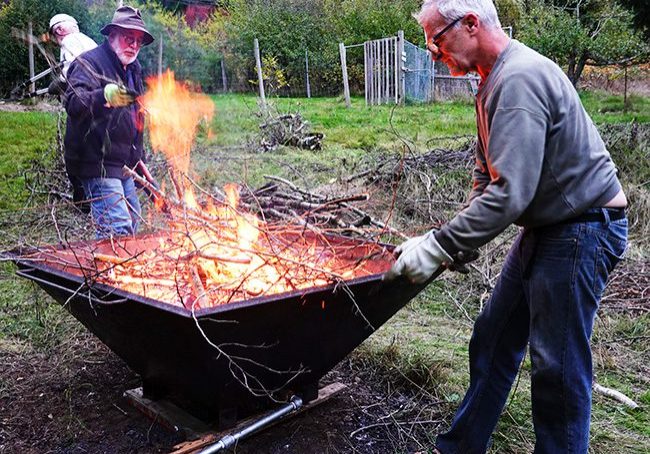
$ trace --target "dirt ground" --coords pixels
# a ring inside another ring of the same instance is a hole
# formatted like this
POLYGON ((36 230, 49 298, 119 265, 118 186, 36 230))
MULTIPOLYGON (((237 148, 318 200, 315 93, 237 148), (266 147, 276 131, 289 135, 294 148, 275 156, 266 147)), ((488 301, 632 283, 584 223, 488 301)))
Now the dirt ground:
MULTIPOLYGON (((94 453, 169 453, 174 446, 184 441, 182 436, 169 432, 132 407, 123 396, 124 391, 141 386, 138 376, 127 368, 123 361, 83 328, 79 328, 69 339, 48 356, 31 351, 24 344, 0 344, 0 374, 4 382, 0 388, 0 453, 52 453, 61 454, 94 453)), ((322 379, 321 384, 340 382, 348 387, 329 400, 298 415, 290 418, 241 442, 233 452, 246 454, 261 453, 347 453, 424 452, 433 445, 432 437, 446 425, 443 416, 448 417, 452 409, 413 386, 403 386, 386 379, 386 374, 368 367, 353 353, 322 379)), ((612 278, 602 305, 602 310, 650 313, 650 302, 641 295, 650 285, 650 260, 621 266, 612 278)))
MULTIPOLYGON (((166 453, 184 439, 153 422, 131 406, 123 397, 123 391, 140 386, 138 377, 116 356, 91 335, 82 332, 48 357, 24 351, 20 345, 3 345, 0 351, 0 373, 7 385, 0 392, 0 453, 166 453)), ((368 377, 366 372, 356 367, 353 359, 347 359, 325 377, 323 383, 340 381, 349 387, 327 401, 245 440, 233 451, 240 453, 326 453, 349 452, 366 453, 395 452, 398 446, 411 446, 409 452, 417 452, 428 444, 426 431, 434 434, 442 420, 427 418, 429 423, 403 431, 387 416, 402 412, 413 396, 396 390, 368 377)), ((425 408, 435 413, 440 403, 419 400, 419 413, 425 408)))
POLYGON ((0 101, 0 111, 9 112, 56 112, 61 110, 61 106, 58 101, 49 99, 43 99, 39 100, 29 100, 21 103, 13 102, 0 101))

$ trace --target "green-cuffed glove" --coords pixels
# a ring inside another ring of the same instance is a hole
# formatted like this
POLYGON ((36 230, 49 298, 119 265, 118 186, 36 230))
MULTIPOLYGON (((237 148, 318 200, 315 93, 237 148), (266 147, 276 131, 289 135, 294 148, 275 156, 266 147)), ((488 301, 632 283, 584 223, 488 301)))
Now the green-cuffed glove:
POLYGON ((413 284, 421 284, 427 281, 443 263, 449 264, 453 262, 453 258, 440 246, 434 235, 433 231, 427 232, 427 234, 409 239, 396 248, 394 253, 398 256, 396 261, 391 268, 384 276, 384 280, 391 280, 401 275, 406 276, 413 284))
POLYGON ((133 103, 135 99, 134 96, 127 91, 126 88, 116 85, 118 84, 108 83, 104 88, 104 96, 106 101, 110 107, 124 107, 129 105, 133 103))

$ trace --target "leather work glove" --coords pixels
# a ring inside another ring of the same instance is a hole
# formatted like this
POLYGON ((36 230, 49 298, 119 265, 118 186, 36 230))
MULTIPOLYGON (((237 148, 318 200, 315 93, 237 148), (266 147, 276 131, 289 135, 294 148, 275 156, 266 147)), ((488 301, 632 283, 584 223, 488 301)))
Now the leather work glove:
POLYGON ((431 277, 434 273, 443 263, 450 264, 453 262, 453 258, 440 246, 434 235, 433 231, 427 232, 427 234, 409 239, 396 248, 394 253, 398 256, 396 261, 391 268, 384 276, 384 280, 392 280, 401 275, 406 276, 413 284, 421 284, 431 277))
POLYGON ((110 107, 124 107, 129 105, 134 102, 135 98, 126 88, 116 85, 118 84, 108 83, 104 88, 104 96, 106 101, 110 107))
POLYGON ((446 266, 448 269, 462 274, 468 274, 470 270, 467 266, 467 264, 478 259, 480 254, 478 250, 474 249, 469 251, 461 251, 453 255, 454 261, 446 266))

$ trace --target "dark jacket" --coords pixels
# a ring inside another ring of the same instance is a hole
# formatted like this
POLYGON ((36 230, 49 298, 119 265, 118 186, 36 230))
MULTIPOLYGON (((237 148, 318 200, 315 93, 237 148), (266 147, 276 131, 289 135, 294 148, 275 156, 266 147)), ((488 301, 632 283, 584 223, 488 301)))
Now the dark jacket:
POLYGON ((65 108, 68 114, 65 138, 65 156, 66 168, 69 175, 85 178, 106 177, 124 179, 122 168, 125 164, 132 167, 143 157, 143 139, 142 130, 144 119, 136 104, 127 107, 113 108, 106 107, 103 88, 109 83, 121 84, 140 94, 143 94, 142 70, 137 60, 127 66, 126 71, 107 41, 101 45, 83 54, 72 63, 68 72, 68 86, 64 101, 65 108))

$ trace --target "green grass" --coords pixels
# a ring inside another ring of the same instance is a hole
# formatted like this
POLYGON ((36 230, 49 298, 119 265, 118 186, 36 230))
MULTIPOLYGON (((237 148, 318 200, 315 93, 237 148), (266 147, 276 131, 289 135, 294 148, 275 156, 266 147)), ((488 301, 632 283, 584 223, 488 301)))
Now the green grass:
MULTIPOLYGON (((326 145, 331 149, 362 150, 391 149, 402 145, 399 135, 423 148, 427 141, 435 137, 475 133, 475 127, 473 115, 474 108, 471 102, 452 102, 429 105, 412 105, 405 107, 382 106, 366 107, 363 98, 353 97, 351 109, 346 109, 344 101, 338 98, 275 98, 269 100, 272 112, 298 112, 312 124, 312 130, 326 133, 326 145)), ((261 119, 254 116, 257 109, 255 96, 237 95, 214 95, 216 113, 211 130, 216 134, 214 145, 223 146, 241 143, 241 137, 257 133, 261 119)))
POLYGON ((28 162, 48 149, 55 140, 56 126, 56 115, 51 113, 35 112, 0 112, 0 210, 15 209, 21 206, 27 195, 24 189, 24 180, 18 173, 26 167, 28 162))
MULTIPOLYGON (((427 149, 428 140, 445 136, 476 134, 474 106, 473 101, 454 101, 431 104, 411 105, 404 107, 384 106, 366 107, 363 98, 353 96, 351 109, 346 109, 343 98, 273 98, 269 101, 273 110, 283 112, 299 112, 312 124, 313 130, 326 133, 326 145, 330 149, 358 150, 389 149, 400 148, 403 143, 400 137, 422 150, 427 149)), ((256 134, 261 119, 254 114, 258 111, 256 96, 250 95, 226 94, 212 96, 216 107, 216 113, 212 125, 212 131, 216 134, 211 143, 218 146, 224 146, 241 144, 243 138, 256 134)), ((633 120, 642 123, 650 123, 650 98, 634 96, 630 97, 632 108, 629 112, 623 112, 623 96, 595 92, 580 92, 580 96, 586 109, 596 124, 628 123, 633 120)))
POLYGON ((633 95, 628 96, 628 102, 626 106, 622 95, 612 95, 605 92, 593 91, 581 91, 580 94, 581 99, 586 109, 596 124, 609 123, 628 123, 632 121, 636 121, 640 123, 646 123, 650 122, 650 98, 633 95))

